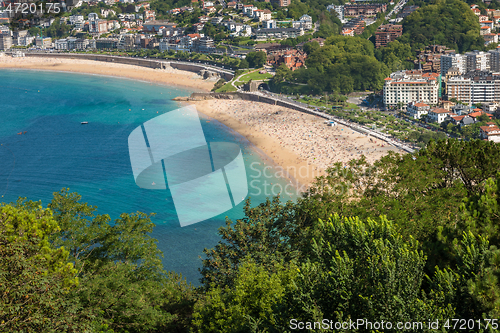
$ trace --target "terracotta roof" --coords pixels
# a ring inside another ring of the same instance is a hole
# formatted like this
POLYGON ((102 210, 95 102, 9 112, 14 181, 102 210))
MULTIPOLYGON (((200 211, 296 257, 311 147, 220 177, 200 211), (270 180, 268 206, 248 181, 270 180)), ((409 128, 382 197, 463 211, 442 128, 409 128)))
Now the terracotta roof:
POLYGON ((470 117, 478 117, 482 115, 482 114, 486 114, 487 116, 492 117, 492 115, 487 113, 485 113, 482 111, 477 111, 479 112, 474 112, 469 114, 470 117))
POLYGON ((466 116, 451 116, 451 119, 452 117, 455 121, 459 122, 466 116))
POLYGON ((416 103, 413 105, 417 107, 421 107, 430 106, 428 104, 422 103, 418 102, 420 103, 416 103))
MULTIPOLYGON (((388 77, 384 79, 385 81, 392 80, 392 79, 388 77)), ((499 46, 500 48, 500 45, 499 46)))
POLYGON ((433 110, 430 111, 437 114, 449 113, 451 112, 447 110, 442 108, 437 108, 433 110))
POLYGON ((489 132, 495 132, 499 131, 500 133, 500 128, 496 127, 497 126, 492 127, 488 126, 481 126, 480 129, 484 132, 488 133, 489 132))

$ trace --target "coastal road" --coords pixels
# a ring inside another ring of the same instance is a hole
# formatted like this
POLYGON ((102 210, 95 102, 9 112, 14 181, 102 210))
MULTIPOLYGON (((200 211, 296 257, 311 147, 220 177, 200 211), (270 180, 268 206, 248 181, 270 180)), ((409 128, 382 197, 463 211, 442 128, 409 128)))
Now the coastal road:
POLYGON ((397 14, 406 4, 408 0, 401 0, 386 16, 386 20, 389 20, 393 14, 397 14))

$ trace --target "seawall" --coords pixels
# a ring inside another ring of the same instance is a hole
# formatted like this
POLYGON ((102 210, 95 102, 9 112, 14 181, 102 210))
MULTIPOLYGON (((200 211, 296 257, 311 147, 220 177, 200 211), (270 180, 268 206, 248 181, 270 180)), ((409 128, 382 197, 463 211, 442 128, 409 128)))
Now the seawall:
POLYGON ((226 81, 230 81, 234 77, 234 73, 232 71, 223 69, 209 65, 177 61, 168 59, 147 59, 131 57, 126 57, 105 55, 91 54, 67 53, 38 53, 29 52, 25 53, 25 57, 45 57, 71 59, 80 59, 105 62, 110 62, 138 66, 159 69, 172 68, 180 70, 198 73, 203 75, 205 72, 214 73, 225 79, 226 81))

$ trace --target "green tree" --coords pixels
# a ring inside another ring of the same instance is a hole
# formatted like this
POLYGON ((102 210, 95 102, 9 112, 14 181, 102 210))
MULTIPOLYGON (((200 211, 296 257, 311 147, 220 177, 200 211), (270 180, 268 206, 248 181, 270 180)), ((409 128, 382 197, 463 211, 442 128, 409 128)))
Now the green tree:
POLYGON ((150 216, 142 213, 124 214, 112 222, 109 215, 96 215, 96 207, 80 202, 81 196, 64 189, 54 194, 54 198, 48 207, 54 212, 54 218, 60 225, 60 232, 53 234, 50 239, 55 246, 62 246, 69 251, 70 259, 78 270, 80 285, 67 296, 70 300, 81 304, 87 314, 100 323, 118 332, 134 332, 159 329, 170 330, 186 328, 188 324, 187 315, 180 316, 181 313, 190 312, 194 303, 191 287, 178 275, 164 271, 161 261, 161 254, 156 245, 157 241, 150 236, 154 226, 150 220, 150 216))
POLYGON ((246 58, 245 58, 251 68, 259 68, 263 66, 266 63, 267 59, 266 53, 262 51, 259 51, 255 52, 251 52, 247 54, 246 58))
POLYGON ((79 282, 72 264, 68 260, 68 251, 61 247, 57 248, 49 243, 48 238, 59 230, 59 226, 52 216, 50 210, 42 209, 39 203, 31 205, 25 205, 20 202, 16 205, 9 205, 1 204, 0 209, 0 330, 4 332, 82 332, 90 327, 88 319, 81 315, 79 303, 68 302, 66 294, 77 287, 79 282))
POLYGON ((435 0, 429 5, 423 6, 404 19, 403 24, 403 35, 398 40, 405 44, 410 44, 414 50, 433 44, 445 45, 461 53, 473 50, 484 50, 484 39, 479 35, 480 26, 476 16, 471 10, 468 4, 459 0, 435 0))
POLYGON ((276 305, 281 303, 286 293, 296 289, 293 285, 294 278, 298 273, 295 265, 284 266, 277 263, 273 264, 270 271, 250 259, 244 261, 238 268, 233 287, 214 284, 207 292, 203 299, 196 304, 192 322, 199 332, 253 332, 260 326, 265 326, 275 330, 277 322, 277 318, 274 312, 276 305))

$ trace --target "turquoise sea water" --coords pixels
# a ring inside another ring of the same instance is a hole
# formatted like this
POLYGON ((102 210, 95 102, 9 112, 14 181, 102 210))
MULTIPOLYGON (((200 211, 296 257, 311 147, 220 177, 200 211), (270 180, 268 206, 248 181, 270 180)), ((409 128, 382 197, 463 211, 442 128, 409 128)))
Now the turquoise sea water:
MULTIPOLYGON (((127 139, 133 129, 158 115, 182 107, 179 103, 170 100, 174 97, 190 95, 190 90, 130 80, 91 75, 19 70, 0 70, 0 193, 2 202, 15 201, 19 196, 34 200, 41 200, 44 207, 52 199, 52 193, 66 187, 81 194, 85 202, 97 206, 99 213, 106 213, 115 219, 123 212, 134 212, 157 213, 152 219, 156 226, 152 234, 158 241, 159 248, 164 252, 164 268, 181 273, 189 282, 198 283, 203 248, 211 248, 219 241, 218 228, 225 224, 225 215, 233 219, 243 217, 243 203, 216 217, 181 229, 168 191, 143 190, 135 184, 130 162, 127 139), (89 125, 82 125, 81 121, 88 121, 89 125)), ((274 177, 264 179, 261 175, 265 164, 245 139, 218 122, 202 119, 201 123, 206 138, 213 141, 232 142, 239 144, 243 151, 252 205, 263 202, 267 195, 275 193, 287 184, 287 180, 274 177), (268 183, 273 183, 273 191, 268 183)))

